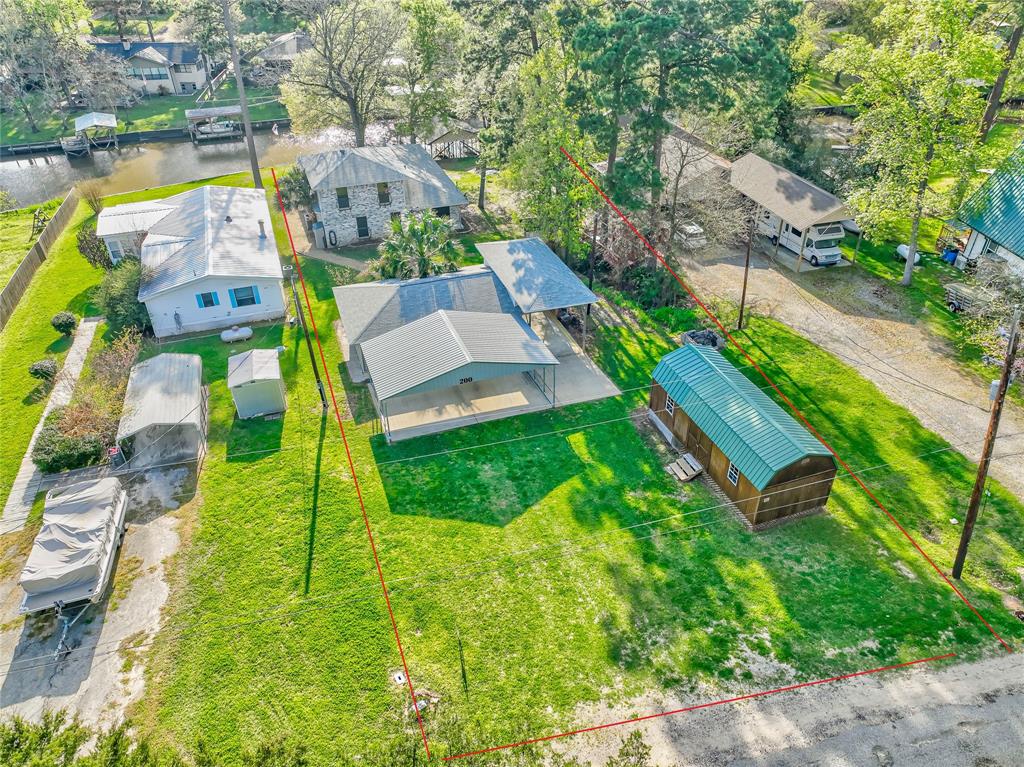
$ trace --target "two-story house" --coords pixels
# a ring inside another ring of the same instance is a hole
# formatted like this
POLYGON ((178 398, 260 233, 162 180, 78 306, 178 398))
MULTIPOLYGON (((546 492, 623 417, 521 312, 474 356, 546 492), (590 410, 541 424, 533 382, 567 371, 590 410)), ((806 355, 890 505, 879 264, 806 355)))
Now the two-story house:
POLYGON ((414 144, 348 148, 297 158, 314 195, 314 236, 319 245, 334 248, 365 240, 382 239, 390 232, 392 218, 429 210, 450 221, 453 228, 462 229, 461 210, 469 203, 451 179, 432 158, 424 147, 414 144))
POLYGON ((186 42, 158 42, 121 40, 120 42, 101 42, 93 43, 96 50, 124 61, 128 76, 129 85, 136 91, 144 95, 175 94, 191 94, 205 87, 208 81, 207 74, 211 66, 195 44, 186 42))

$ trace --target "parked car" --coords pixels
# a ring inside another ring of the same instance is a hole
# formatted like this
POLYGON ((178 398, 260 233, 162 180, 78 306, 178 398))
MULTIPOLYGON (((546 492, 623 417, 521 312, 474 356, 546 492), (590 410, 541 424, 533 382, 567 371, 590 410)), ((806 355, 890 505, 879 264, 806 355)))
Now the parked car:
POLYGON ((686 248, 696 248, 705 246, 708 242, 705 232, 699 225, 691 221, 685 221, 680 223, 675 234, 675 238, 686 248))
MULTIPOLYGON (((906 262, 909 254, 909 244, 899 244, 894 253, 894 258, 899 261, 906 262)), ((915 252, 914 259, 914 266, 919 265, 921 260, 921 255, 919 250, 915 252)))

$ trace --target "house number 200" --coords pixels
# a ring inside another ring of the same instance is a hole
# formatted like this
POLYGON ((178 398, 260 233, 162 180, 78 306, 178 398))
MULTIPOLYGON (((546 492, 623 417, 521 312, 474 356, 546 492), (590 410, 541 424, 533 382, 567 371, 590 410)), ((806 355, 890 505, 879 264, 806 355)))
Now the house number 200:
POLYGON ((461 378, 459 382, 460 385, 470 383, 473 381, 473 377, 464 377, 466 378, 461 378))

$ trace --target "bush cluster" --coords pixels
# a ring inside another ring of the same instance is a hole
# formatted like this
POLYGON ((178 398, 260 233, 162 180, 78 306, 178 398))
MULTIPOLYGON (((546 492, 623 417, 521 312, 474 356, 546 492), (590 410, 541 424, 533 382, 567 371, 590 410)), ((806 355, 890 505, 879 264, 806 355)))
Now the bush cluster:
POLYGON ((104 441, 97 435, 69 436, 60 429, 61 409, 56 409, 47 418, 33 447, 32 460, 44 473, 56 473, 98 463, 104 456, 104 441))
POLYGON ((59 332, 63 335, 68 336, 75 332, 77 325, 77 320, 74 314, 68 311, 62 311, 55 314, 51 320, 51 325, 59 332))
POLYGON ((46 358, 33 363, 29 367, 29 374, 38 379, 45 381, 51 381, 56 377, 58 370, 57 362, 54 359, 46 358))

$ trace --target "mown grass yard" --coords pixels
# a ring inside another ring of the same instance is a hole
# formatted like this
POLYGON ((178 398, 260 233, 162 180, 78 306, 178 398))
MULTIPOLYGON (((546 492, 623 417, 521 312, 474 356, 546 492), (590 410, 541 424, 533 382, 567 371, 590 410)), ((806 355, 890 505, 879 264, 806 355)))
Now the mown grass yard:
MULTIPOLYGON (((337 315, 330 289, 338 270, 307 259, 303 268, 416 689, 442 702, 425 713, 435 753, 491 745, 576 725, 577 705, 601 700, 642 714, 646 695, 659 692, 708 695, 836 674, 955 651, 961 659, 999 651, 997 644, 879 510, 846 478, 838 480, 827 513, 759 534, 748 533, 699 483, 683 488, 661 469, 667 458, 637 416, 654 363, 673 343, 664 326, 611 300, 597 330, 595 357, 625 393, 618 398, 510 419, 388 446, 375 431, 364 389, 347 382, 333 328, 337 315)), ((272 324, 243 347, 225 347, 215 338, 185 340, 149 350, 200 353, 211 392, 210 448, 195 497, 185 508, 185 543, 178 557, 167 619, 147 667, 148 694, 134 714, 141 726, 167 742, 206 745, 236 759, 244 746, 281 735, 305 739, 314 765, 334 764, 393 739, 416 742, 405 689, 390 678, 401 667, 336 423, 321 413, 307 353, 293 327, 272 324), (290 409, 280 421, 237 422, 224 380, 228 354, 282 343, 290 409)), ((753 353, 942 567, 949 567, 959 529, 948 520, 963 513, 975 467, 844 364, 772 321, 757 318, 743 336, 753 353)), ((1017 569, 1024 566, 1020 505, 995 485, 976 535, 965 589, 999 632, 1019 646, 1024 631, 1001 600, 1024 597, 1017 569)))
POLYGON ((51 216, 61 203, 60 199, 49 201, 40 205, 0 212, 0 287, 5 286, 36 239, 32 232, 32 224, 35 211, 41 209, 51 216))
MULTIPOLYGON (((185 110, 192 108, 234 105, 238 103, 237 87, 229 77, 217 90, 216 98, 198 105, 194 95, 181 95, 147 96, 132 107, 117 110, 118 133, 181 128, 186 128, 185 110)), ((0 130, 0 143, 11 145, 51 141, 74 133, 74 118, 91 110, 83 109, 72 111, 66 129, 62 127, 61 115, 50 110, 35 109, 35 117, 38 129, 34 132, 21 110, 12 107, 4 116, 0 130)), ((251 105, 250 116, 255 121, 287 118, 287 111, 278 99, 278 88, 248 88, 246 92, 251 105)))

